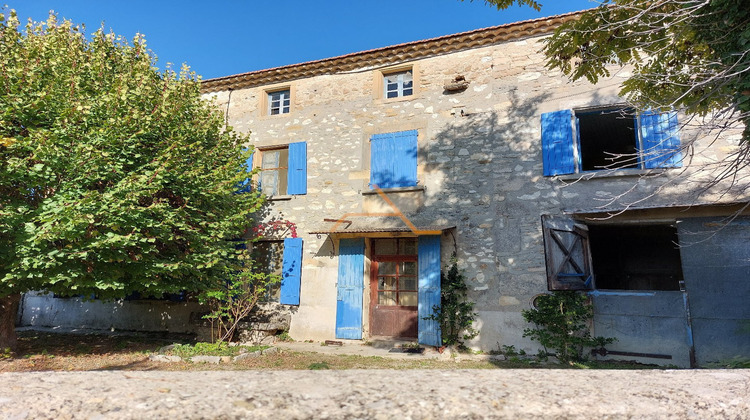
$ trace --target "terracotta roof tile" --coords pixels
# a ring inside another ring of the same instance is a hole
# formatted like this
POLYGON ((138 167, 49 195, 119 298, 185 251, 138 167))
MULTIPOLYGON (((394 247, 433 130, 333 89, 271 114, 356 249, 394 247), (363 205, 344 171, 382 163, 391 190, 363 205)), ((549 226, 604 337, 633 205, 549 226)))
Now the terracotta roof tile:
POLYGON ((577 18, 582 12, 572 12, 570 13, 507 24, 465 32, 358 52, 335 57, 255 71, 205 80, 200 87, 204 93, 258 86, 322 75, 354 70, 365 67, 374 67, 392 65, 407 61, 444 54, 460 50, 475 48, 496 43, 550 32, 563 23, 577 18))

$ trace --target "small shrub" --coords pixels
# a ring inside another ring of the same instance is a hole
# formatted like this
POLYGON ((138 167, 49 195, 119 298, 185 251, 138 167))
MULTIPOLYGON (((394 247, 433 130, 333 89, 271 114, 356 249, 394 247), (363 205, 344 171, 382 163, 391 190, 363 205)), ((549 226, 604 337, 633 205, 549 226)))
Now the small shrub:
POLYGON ((211 312, 203 317, 211 322, 212 334, 217 342, 231 341, 241 320, 250 314, 260 300, 265 296, 272 286, 280 282, 280 276, 266 274, 253 267, 253 263, 248 250, 237 250, 236 259, 226 267, 226 278, 217 280, 212 288, 201 293, 198 298, 201 303, 209 306, 211 312))
POLYGON ((465 277, 458 269, 456 258, 454 253, 451 266, 447 272, 441 270, 441 306, 433 306, 433 314, 424 319, 435 320, 439 322, 441 330, 442 343, 446 346, 456 345, 460 348, 465 348, 463 340, 469 340, 477 336, 479 332, 472 328, 476 315, 473 311, 474 303, 467 300, 467 294, 468 288, 465 277))
POLYGON ((310 370, 326 370, 330 369, 330 367, 327 362, 320 362, 316 363, 313 363, 308 366, 309 371, 310 370))
POLYGON ((276 338, 278 341, 285 342, 294 342, 295 340, 289 335, 288 331, 285 330, 276 336, 276 338))
POLYGON ((554 350, 554 355, 562 362, 579 362, 587 359, 583 349, 598 347, 614 342, 615 338, 591 337, 588 325, 593 317, 593 310, 585 295, 571 291, 558 291, 551 294, 540 296, 537 300, 537 308, 521 312, 526 321, 535 324, 536 328, 526 328, 523 335, 539 342, 544 348, 544 352, 548 355, 548 349, 554 350))

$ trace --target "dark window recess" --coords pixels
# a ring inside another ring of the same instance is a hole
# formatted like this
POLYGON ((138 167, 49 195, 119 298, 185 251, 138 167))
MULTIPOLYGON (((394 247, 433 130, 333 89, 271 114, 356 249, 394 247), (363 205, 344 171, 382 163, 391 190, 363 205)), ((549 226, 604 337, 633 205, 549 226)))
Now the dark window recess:
MULTIPOLYGON (((258 269, 262 272, 266 274, 276 275, 282 277, 283 256, 284 246, 284 241, 259 241, 252 244, 252 256, 258 269)), ((271 286, 263 298, 264 301, 278 302, 280 297, 280 284, 277 283, 271 286)))
POLYGON ((600 110, 592 112, 576 112, 580 143, 581 161, 581 170, 588 171, 606 169, 639 168, 637 136, 634 111, 630 109, 616 109, 600 110))
POLYGON ((669 225, 616 226, 596 225, 589 225, 589 233, 596 289, 640 290, 652 290, 673 291, 680 290, 679 284, 683 277, 676 227, 669 225))

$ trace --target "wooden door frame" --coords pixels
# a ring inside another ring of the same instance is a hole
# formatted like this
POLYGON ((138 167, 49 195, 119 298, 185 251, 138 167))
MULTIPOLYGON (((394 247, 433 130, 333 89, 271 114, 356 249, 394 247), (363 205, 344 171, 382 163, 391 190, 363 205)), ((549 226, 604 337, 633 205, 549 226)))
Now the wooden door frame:
MULTIPOLYGON (((377 285, 378 269, 378 263, 383 262, 416 262, 418 267, 418 253, 413 255, 388 255, 380 256, 375 253, 374 241, 378 239, 409 239, 407 238, 370 238, 370 281, 368 286, 370 291, 369 314, 368 322, 370 326, 370 336, 373 330, 374 309, 378 302, 378 289, 377 285)), ((414 312, 418 312, 418 306, 404 306, 396 305, 405 308, 414 308, 414 312)), ((417 297, 418 293, 419 273, 417 269, 416 280, 417 278, 417 297)))

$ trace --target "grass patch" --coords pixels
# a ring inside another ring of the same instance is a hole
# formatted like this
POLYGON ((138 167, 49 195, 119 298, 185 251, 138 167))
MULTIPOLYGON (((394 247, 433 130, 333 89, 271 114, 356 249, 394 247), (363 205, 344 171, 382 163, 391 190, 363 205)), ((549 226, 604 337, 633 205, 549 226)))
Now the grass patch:
POLYGON ((317 362, 309 365, 308 368, 310 370, 326 370, 330 369, 330 367, 327 362, 317 362))
POLYGON ((243 353, 252 352, 269 348, 269 346, 230 346, 225 342, 209 343, 203 342, 199 342, 194 344, 179 344, 166 353, 173 355, 179 356, 183 358, 188 358, 194 356, 234 356, 243 353))

